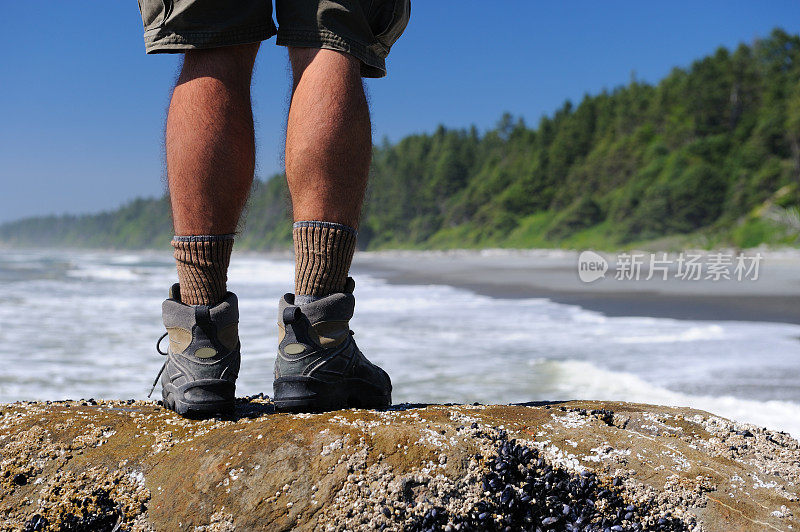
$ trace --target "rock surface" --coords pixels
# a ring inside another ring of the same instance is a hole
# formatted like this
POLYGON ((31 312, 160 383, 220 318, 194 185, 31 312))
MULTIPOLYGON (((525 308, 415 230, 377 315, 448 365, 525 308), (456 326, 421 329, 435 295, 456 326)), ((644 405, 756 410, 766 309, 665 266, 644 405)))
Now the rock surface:
POLYGON ((267 398, 240 399, 233 419, 185 420, 151 402, 81 401, 0 405, 0 530, 200 530, 537 530, 797 530, 800 523, 800 445, 788 435, 728 421, 697 410, 622 403, 572 402, 507 406, 459 405, 401 405, 383 412, 351 410, 314 415, 275 415, 267 398))

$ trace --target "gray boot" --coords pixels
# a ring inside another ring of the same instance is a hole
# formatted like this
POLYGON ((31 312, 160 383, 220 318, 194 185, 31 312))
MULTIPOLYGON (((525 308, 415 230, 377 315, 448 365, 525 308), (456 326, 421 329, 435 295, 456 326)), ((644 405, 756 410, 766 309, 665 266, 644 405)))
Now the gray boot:
POLYGON ((334 410, 351 407, 368 408, 385 408, 391 405, 391 381, 386 372, 366 359, 355 343, 349 322, 353 315, 355 301, 353 296, 354 282, 349 278, 344 292, 330 295, 316 301, 298 306, 294 305, 294 294, 285 294, 279 304, 279 348, 275 366, 274 401, 277 410, 297 412, 313 412, 334 410))
POLYGON ((164 406, 186 417, 203 417, 233 412, 235 399, 235 383, 240 367, 240 345, 238 335, 238 302, 235 294, 228 292, 224 300, 213 307, 202 305, 190 306, 181 302, 179 284, 174 284, 170 291, 170 297, 162 305, 163 322, 167 330, 160 340, 169 335, 169 349, 165 354, 159 347, 159 352, 167 357, 160 373, 164 406))

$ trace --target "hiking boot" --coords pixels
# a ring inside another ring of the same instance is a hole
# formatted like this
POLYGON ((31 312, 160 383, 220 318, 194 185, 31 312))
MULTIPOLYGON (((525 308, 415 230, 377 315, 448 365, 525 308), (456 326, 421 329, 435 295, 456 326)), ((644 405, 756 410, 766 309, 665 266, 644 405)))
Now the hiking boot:
POLYGON ((279 348, 275 366, 274 401, 277 410, 295 412, 316 412, 350 408, 385 408, 391 405, 391 381, 386 372, 366 359, 356 345, 348 323, 353 315, 355 301, 353 296, 354 282, 349 277, 344 292, 332 294, 316 301, 298 306, 294 305, 294 294, 285 294, 279 304, 279 348))
POLYGON ((159 340, 159 344, 164 337, 169 336, 169 347, 166 353, 157 346, 159 352, 167 358, 153 385, 161 378, 163 405, 185 417, 205 417, 233 412, 235 400, 235 383, 240 367, 240 345, 238 335, 238 302, 235 294, 228 292, 222 302, 213 307, 202 305, 191 306, 181 302, 179 284, 174 284, 170 291, 170 297, 162 305, 163 321, 167 331, 159 340))

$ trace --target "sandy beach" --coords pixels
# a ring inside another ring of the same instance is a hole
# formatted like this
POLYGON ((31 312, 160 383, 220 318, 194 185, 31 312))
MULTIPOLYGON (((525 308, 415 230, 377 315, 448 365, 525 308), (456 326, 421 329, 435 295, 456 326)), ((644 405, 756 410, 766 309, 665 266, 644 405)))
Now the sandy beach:
POLYGON ((558 303, 573 304, 611 316, 643 316, 698 320, 724 320, 778 322, 800 324, 800 254, 797 250, 775 251, 747 251, 746 256, 761 254, 757 279, 709 279, 691 280, 676 278, 677 256, 668 257, 672 262, 666 281, 658 272, 649 281, 647 260, 643 265, 640 279, 616 280, 614 273, 619 264, 617 255, 603 254, 610 265, 606 277, 590 283, 582 282, 578 275, 578 252, 561 250, 457 250, 440 252, 396 251, 357 253, 353 270, 382 276, 392 283, 425 284, 444 284, 468 289, 481 294, 501 298, 546 298, 558 303))

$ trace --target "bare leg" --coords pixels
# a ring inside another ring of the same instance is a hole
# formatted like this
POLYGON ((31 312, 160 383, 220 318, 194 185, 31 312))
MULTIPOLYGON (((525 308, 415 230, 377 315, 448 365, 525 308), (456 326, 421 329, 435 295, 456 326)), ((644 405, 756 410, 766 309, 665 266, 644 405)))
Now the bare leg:
POLYGON ((189 52, 185 56, 183 67, 171 99, 166 130, 166 153, 170 195, 176 235, 214 235, 234 233, 253 180, 255 149, 250 93, 252 71, 259 44, 250 44, 189 52))
POLYGON ((347 275, 355 247, 356 231, 371 159, 371 138, 369 114, 356 59, 335 51, 289 48, 294 75, 294 90, 287 128, 286 171, 294 209, 295 299, 281 302, 281 337, 275 369, 274 402, 278 410, 329 410, 346 407, 385 408, 391 404, 391 382, 386 372, 368 361, 356 346, 348 323, 353 315, 353 283, 348 281, 347 275), (321 338, 307 347, 305 338, 321 338), (296 319, 298 307, 306 319, 296 319), (297 305, 291 310, 286 303, 297 305))
POLYGON ((319 220, 343 224, 353 228, 357 228, 371 160, 371 130, 369 112, 359 70, 359 61, 350 55, 330 50, 307 48, 289 48, 289 56, 292 64, 294 87, 288 119, 285 161, 287 178, 292 199, 294 220, 319 220))
POLYGON ((182 302, 192 305, 214 305, 223 299, 227 291, 227 271, 233 245, 233 236, 253 181, 255 149, 250 92, 252 71, 259 44, 249 44, 190 52, 185 55, 183 67, 171 100, 166 129, 166 153, 171 205, 176 236, 172 241, 178 274, 182 302))

